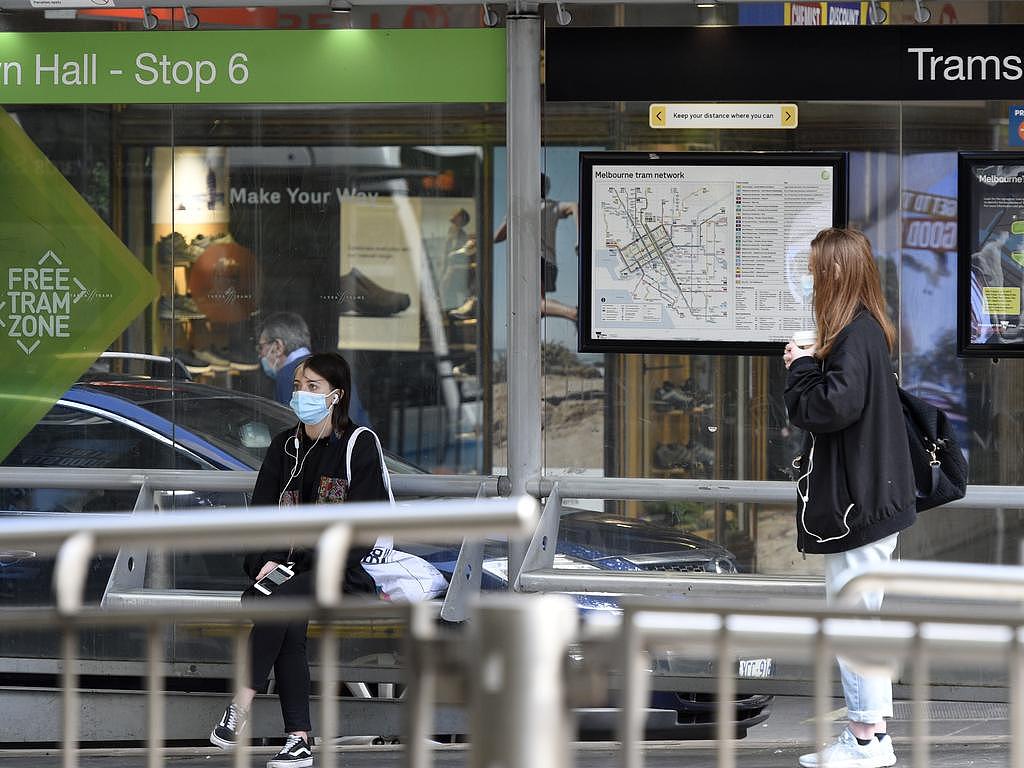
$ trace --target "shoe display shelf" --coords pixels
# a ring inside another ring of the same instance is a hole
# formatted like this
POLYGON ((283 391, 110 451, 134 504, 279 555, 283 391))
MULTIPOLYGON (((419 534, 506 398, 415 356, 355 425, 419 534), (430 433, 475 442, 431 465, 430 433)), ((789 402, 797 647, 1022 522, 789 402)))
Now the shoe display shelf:
POLYGON ((225 324, 212 322, 196 303, 188 289, 190 271, 207 247, 216 243, 233 242, 230 235, 221 233, 212 236, 197 234, 190 240, 175 231, 157 239, 155 246, 154 272, 162 288, 156 311, 158 321, 153 340, 153 352, 179 359, 195 380, 231 389, 235 378, 244 372, 259 371, 259 366, 252 349, 234 349, 229 342, 231 329, 225 324))
POLYGON ((691 361, 674 356, 650 355, 645 357, 643 379, 645 425, 642 450, 645 476, 702 479, 714 477, 718 439, 708 434, 702 426, 710 419, 714 419, 714 396, 694 370, 691 361))

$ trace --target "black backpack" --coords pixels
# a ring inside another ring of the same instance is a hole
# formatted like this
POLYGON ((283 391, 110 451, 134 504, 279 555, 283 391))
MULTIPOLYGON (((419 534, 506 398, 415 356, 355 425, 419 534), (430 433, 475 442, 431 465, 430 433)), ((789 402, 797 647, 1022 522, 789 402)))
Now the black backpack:
POLYGON ((898 387, 898 391, 906 424, 917 498, 916 507, 919 512, 965 497, 967 483, 968 464, 956 440, 948 417, 942 410, 898 387))

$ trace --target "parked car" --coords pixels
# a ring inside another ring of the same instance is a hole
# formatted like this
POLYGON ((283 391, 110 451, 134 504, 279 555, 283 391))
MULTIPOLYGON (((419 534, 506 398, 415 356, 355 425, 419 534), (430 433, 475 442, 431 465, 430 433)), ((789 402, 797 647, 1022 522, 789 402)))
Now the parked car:
MULTIPOLYGON (((184 381, 92 373, 73 385, 2 463, 7 467, 197 469, 228 471, 257 469, 274 434, 296 424, 291 409, 264 398, 184 381)), ((727 549, 698 536, 598 512, 578 510, 563 516, 557 546, 557 564, 576 569, 631 571, 663 570, 730 574, 736 570, 735 559, 727 549)), ((130 513, 136 498, 135 490, 27 488, 0 488, 0 514, 19 515, 73 512, 130 513)), ((177 553, 164 577, 172 588, 242 590, 247 584, 236 553, 177 553)), ((52 561, 27 550, 0 551, 0 606, 48 603, 52 561)), ((673 738, 710 736, 716 711, 710 696, 665 691, 656 693, 651 706, 676 715, 670 722, 663 717, 649 735, 673 738)), ((127 633, 84 633, 85 659, 95 653, 128 659, 138 656, 137 639, 127 633)), ((12 635, 0 645, 1 657, 57 658, 56 638, 12 635)), ((488 542, 485 552, 483 589, 507 589, 507 562, 504 542, 488 542)), ((739 734, 768 717, 770 697, 744 694, 736 699, 739 734)), ((183 507, 238 505, 246 503, 243 493, 192 493, 184 489, 169 498, 183 507)), ((100 600, 114 560, 110 556, 95 559, 89 571, 86 600, 100 600)), ((457 545, 419 546, 415 550, 433 562, 450 580, 458 553, 457 545)), ((582 612, 619 610, 612 596, 576 595, 577 604, 582 612)), ((174 650, 177 663, 192 663, 196 653, 209 662, 209 646, 190 645, 192 640, 177 643, 174 650)), ((585 733, 602 736, 609 721, 605 712, 596 711, 580 718, 585 733)), ((422 471, 390 453, 385 457, 390 471, 398 474, 422 471)), ((674 662, 661 671, 680 671, 674 662)), ((697 671, 707 673, 708 665, 702 664, 697 671)))

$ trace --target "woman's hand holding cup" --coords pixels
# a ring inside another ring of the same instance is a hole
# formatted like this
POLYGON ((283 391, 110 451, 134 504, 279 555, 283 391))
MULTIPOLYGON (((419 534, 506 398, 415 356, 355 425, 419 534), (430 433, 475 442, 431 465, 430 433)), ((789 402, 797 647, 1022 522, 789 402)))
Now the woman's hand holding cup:
POLYGON ((817 334, 815 330, 802 330, 794 333, 792 339, 786 346, 784 353, 784 360, 785 366, 788 370, 793 361, 801 357, 813 357, 816 351, 817 334))

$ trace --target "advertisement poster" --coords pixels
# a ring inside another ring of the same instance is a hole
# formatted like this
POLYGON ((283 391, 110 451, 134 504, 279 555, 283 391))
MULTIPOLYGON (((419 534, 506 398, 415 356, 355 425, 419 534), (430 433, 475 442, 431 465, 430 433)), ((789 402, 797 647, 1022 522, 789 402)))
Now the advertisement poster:
POLYGON ((1024 155, 1012 153, 960 153, 959 158, 959 195, 958 352, 962 356, 1024 356, 1024 337, 1021 326, 1021 292, 1024 275, 1024 155))
POLYGON ((338 325, 338 346, 342 349, 358 349, 414 351, 420 349, 420 282, 423 265, 427 259, 421 224, 421 204, 417 199, 397 195, 378 199, 353 198, 342 200, 340 214, 340 281, 337 296, 333 297, 339 310, 338 325))
POLYGON ((845 156, 840 154, 724 154, 642 155, 585 153, 581 157, 581 351, 621 351, 777 353, 796 330, 813 328, 808 260, 811 239, 823 228, 844 224, 846 215, 845 156))

